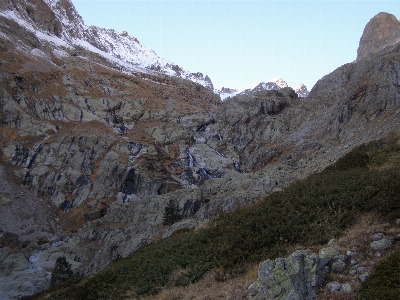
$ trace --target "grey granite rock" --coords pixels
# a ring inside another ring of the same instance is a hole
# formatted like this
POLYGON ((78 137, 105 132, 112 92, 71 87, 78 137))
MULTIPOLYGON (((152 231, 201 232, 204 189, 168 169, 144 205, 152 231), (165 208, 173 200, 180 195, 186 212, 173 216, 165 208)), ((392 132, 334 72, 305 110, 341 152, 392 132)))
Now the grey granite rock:
POLYGON ((331 268, 332 272, 337 273, 343 273, 345 269, 347 266, 345 262, 341 259, 335 259, 332 263, 332 264, 331 268))
POLYGON ((361 274, 359 277, 359 278, 361 282, 365 282, 368 277, 369 277, 369 273, 368 272, 361 274))
POLYGON ((373 250, 378 251, 385 250, 391 247, 391 241, 385 238, 380 240, 374 241, 370 244, 370 245, 373 250))
POLYGON ((303 299, 316 299, 316 290, 323 284, 327 271, 325 267, 330 263, 330 257, 322 257, 308 250, 298 250, 286 258, 278 258, 274 260, 266 260, 259 265, 258 276, 258 280, 249 287, 249 299, 303 299))

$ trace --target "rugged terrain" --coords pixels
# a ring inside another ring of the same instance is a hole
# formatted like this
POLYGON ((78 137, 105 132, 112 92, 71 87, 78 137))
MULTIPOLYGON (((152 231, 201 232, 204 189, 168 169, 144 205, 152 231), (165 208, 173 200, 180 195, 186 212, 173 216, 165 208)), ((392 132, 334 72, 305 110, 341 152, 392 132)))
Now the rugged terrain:
MULTIPOLYGON (((227 88, 223 87, 222 89, 215 91, 221 98, 221 100, 225 100, 232 97, 240 95, 248 95, 252 93, 269 90, 279 90, 283 88, 287 88, 288 86, 286 82, 281 78, 271 82, 262 82, 252 88, 245 89, 241 91, 237 89, 227 88)), ((307 87, 303 84, 299 84, 294 90, 299 97, 307 97, 309 94, 307 87)))
POLYGON ((0 3, 0 95, 2 134, 1 142, 0 279, 1 299, 12 299, 35 293, 48 287, 57 257, 65 256, 76 274, 89 275, 101 270, 118 257, 125 257, 147 243, 170 236, 175 230, 199 226, 220 215, 257 201, 274 191, 281 190, 294 181, 320 171, 358 145, 398 132, 400 127, 400 44, 396 42, 398 27, 381 25, 393 21, 394 15, 380 14, 367 25, 358 49, 368 49, 380 25, 390 29, 385 34, 394 37, 383 47, 369 51, 360 51, 356 62, 346 64, 318 81, 307 98, 302 98, 291 88, 254 91, 222 101, 214 92, 211 81, 200 73, 190 73, 171 63, 164 62, 125 33, 85 26, 70 1, 13 0, 0 3), (178 205, 183 220, 170 226, 163 226, 163 210, 172 199, 178 205), (149 60, 147 64, 140 64, 144 57, 149 60))

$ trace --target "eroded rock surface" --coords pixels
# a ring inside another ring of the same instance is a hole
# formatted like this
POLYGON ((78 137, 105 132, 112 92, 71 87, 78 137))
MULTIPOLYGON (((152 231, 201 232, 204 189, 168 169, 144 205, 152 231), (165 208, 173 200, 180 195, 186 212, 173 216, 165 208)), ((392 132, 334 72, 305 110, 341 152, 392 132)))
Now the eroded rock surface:
POLYGON ((249 299, 276 299, 305 300, 316 299, 316 290, 324 284, 325 277, 329 270, 329 264, 332 258, 327 256, 320 256, 308 250, 297 250, 293 254, 286 258, 278 258, 274 260, 266 260, 259 265, 258 274, 258 280, 249 287, 249 299))
MULTIPOLYGON (((1 283, 9 298, 31 294, 48 287, 49 277, 57 257, 64 256, 77 272, 88 275, 101 270, 117 257, 129 255, 143 245, 161 237, 167 237, 176 230, 198 226, 224 213, 243 207, 285 187, 295 180, 323 169, 354 147, 371 140, 377 139, 400 129, 399 44, 393 46, 381 56, 362 57, 355 62, 344 66, 321 79, 306 98, 299 98, 293 89, 284 87, 277 91, 260 91, 235 97, 223 102, 206 87, 180 77, 123 68, 119 61, 107 59, 91 48, 60 42, 60 37, 84 38, 86 33, 80 33, 59 21, 62 16, 80 23, 69 0, 53 6, 38 0, 37 5, 47 5, 54 13, 28 11, 31 5, 19 0, 0 7, 0 42, 0 100, 2 129, 1 150, 1 166, 8 172, 2 177, 10 188, 2 192, 0 217, 2 241, 1 254, 1 283), (169 228, 162 225, 163 212, 170 199, 178 203, 183 220, 169 228), (9 12, 17 13, 46 34, 46 43, 14 19, 9 12), (19 291, 12 280, 17 276, 30 286, 19 291), (61 43, 55 45, 53 39, 61 43)), ((93 40, 91 46, 103 47, 99 41, 93 40)), ((200 80, 201 74, 193 74, 200 80)))
POLYGON ((365 27, 363 34, 360 40, 360 44, 357 53, 357 59, 364 57, 377 52, 389 46, 392 46, 400 41, 400 23, 394 15, 385 12, 381 12, 372 18, 365 27))

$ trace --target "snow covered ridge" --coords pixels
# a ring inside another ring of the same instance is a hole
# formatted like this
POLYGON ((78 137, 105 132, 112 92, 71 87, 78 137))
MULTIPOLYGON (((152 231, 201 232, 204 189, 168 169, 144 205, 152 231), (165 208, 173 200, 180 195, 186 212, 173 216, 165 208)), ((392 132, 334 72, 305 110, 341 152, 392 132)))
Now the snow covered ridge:
POLYGON ((296 93, 297 93, 299 97, 308 97, 309 93, 309 92, 307 88, 304 84, 301 84, 299 85, 294 89, 296 93))
MULTIPOLYGON (((259 84, 257 86, 242 90, 226 88, 223 87, 221 90, 216 90, 215 92, 220 95, 222 101, 223 100, 238 95, 247 95, 254 92, 265 90, 279 90, 282 88, 288 87, 287 83, 281 78, 277 79, 277 80, 269 82, 262 82, 259 84)), ((297 93, 299 97, 307 97, 309 93, 306 86, 303 84, 301 84, 293 90, 297 93)))
MULTIPOLYGON (((201 73, 192 73, 183 69, 177 65, 160 57, 152 50, 147 48, 139 43, 137 39, 129 35, 126 31, 118 32, 112 29, 99 28, 95 26, 87 26, 76 10, 73 4, 70 0, 45 0, 39 1, 17 0, 4 5, 0 5, 0 17, 11 19, 25 29, 33 33, 44 44, 50 45, 52 49, 59 51, 72 50, 80 47, 100 55, 113 64, 117 69, 129 72, 153 72, 160 73, 171 76, 176 76, 193 81, 213 90, 213 86, 209 77, 205 76, 201 73)), ((26 43, 24 48, 29 51, 33 47, 26 43)))

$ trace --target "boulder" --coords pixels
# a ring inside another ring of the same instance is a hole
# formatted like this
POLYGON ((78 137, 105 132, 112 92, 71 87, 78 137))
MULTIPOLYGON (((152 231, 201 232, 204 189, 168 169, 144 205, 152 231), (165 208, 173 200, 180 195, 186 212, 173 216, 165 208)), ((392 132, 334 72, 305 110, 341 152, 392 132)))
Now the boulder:
POLYGON ((331 268, 332 272, 337 273, 343 273, 347 265, 346 264, 342 259, 335 259, 332 264, 331 268))
POLYGON ((295 300, 316 299, 316 291, 324 282, 327 271, 327 267, 331 259, 328 257, 323 257, 308 250, 299 250, 292 253, 288 258, 278 258, 274 260, 266 260, 259 265, 258 274, 258 280, 249 287, 249 299, 290 299, 295 300))
POLYGON ((353 291, 351 285, 349 283, 345 283, 341 285, 341 291, 347 293, 349 293, 353 291))
POLYGON ((369 277, 369 273, 368 272, 361 274, 359 277, 359 278, 361 282, 365 282, 368 277, 369 277))
POLYGON ((331 259, 336 256, 340 255, 340 251, 332 247, 328 247, 320 249, 319 254, 319 256, 323 258, 327 258, 331 259))
POLYGON ((391 241, 385 238, 382 239, 377 241, 373 241, 370 245, 373 250, 377 251, 384 250, 390 248, 391 244, 391 241))

